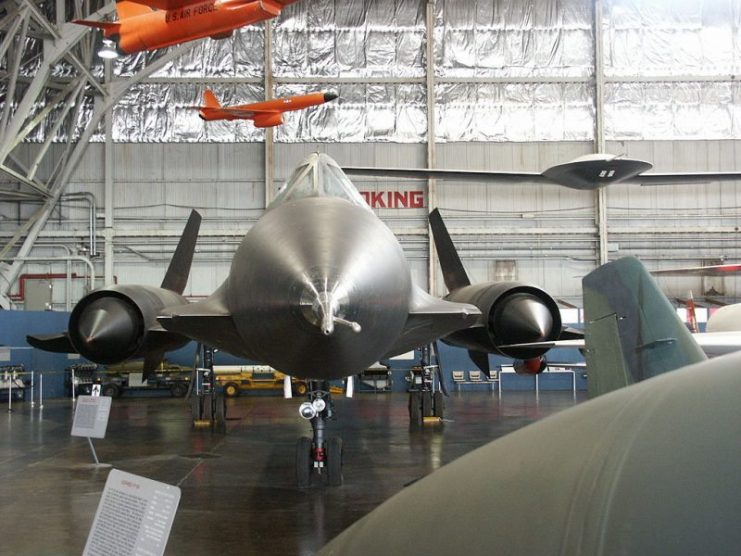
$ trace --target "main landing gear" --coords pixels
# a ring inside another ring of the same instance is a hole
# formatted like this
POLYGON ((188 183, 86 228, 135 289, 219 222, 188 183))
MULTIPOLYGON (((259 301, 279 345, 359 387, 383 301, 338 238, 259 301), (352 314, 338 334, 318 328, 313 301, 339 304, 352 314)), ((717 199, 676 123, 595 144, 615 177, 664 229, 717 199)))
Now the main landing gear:
POLYGON ((412 382, 409 393, 409 410, 410 422, 414 425, 421 425, 425 423, 440 423, 444 416, 444 402, 443 395, 445 387, 441 374, 436 346, 433 344, 422 348, 420 366, 412 369, 412 382))
POLYGON ((332 486, 341 486, 343 481, 342 470, 342 439, 338 437, 325 437, 325 421, 333 417, 333 408, 328 381, 309 381, 308 401, 302 403, 299 409, 300 416, 312 422, 313 438, 302 437, 298 440, 296 448, 296 475, 298 488, 306 488, 310 486, 313 474, 326 476, 328 484, 332 486))
POLYGON ((213 367, 213 348, 203 345, 201 355, 202 367, 194 369, 195 380, 193 384, 195 388, 191 402, 192 422, 194 428, 210 427, 214 432, 226 433, 226 401, 223 393, 217 392, 213 367))

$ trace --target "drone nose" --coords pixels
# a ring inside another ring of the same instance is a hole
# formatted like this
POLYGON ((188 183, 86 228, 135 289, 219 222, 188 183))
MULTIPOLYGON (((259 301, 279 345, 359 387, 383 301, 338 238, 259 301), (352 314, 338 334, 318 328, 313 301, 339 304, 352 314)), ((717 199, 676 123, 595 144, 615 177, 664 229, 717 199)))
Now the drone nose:
POLYGON ((338 94, 331 92, 327 92, 329 93, 324 93, 324 102, 329 102, 338 98, 338 94))

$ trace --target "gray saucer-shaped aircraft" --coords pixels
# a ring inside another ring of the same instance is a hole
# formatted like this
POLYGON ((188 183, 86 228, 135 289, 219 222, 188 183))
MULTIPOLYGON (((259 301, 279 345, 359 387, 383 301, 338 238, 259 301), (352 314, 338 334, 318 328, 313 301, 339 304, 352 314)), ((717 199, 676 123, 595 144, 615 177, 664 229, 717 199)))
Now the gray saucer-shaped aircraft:
MULTIPOLYGON (((210 297, 192 304, 181 295, 188 276, 200 220, 197 213, 192 214, 161 287, 134 285, 106 287, 92 292, 75 305, 66 333, 43 337, 28 337, 29 344, 47 351, 76 352, 97 363, 114 363, 134 357, 145 357, 144 372, 154 370, 165 352, 193 339, 232 354, 269 365, 278 370, 309 381, 308 401, 301 405, 300 414, 312 422, 313 438, 300 439, 297 448, 297 478, 301 487, 310 483, 312 470, 326 471, 331 485, 341 484, 341 439, 325 437, 325 420, 332 412, 327 381, 355 375, 378 360, 400 354, 456 333, 455 343, 477 351, 495 351, 498 344, 545 340, 560 335, 560 320, 555 303, 543 291, 513 283, 471 286, 452 293, 447 301, 430 296, 413 284, 410 269, 398 240, 369 207, 336 162, 325 154, 313 154, 301 163, 263 215, 247 233, 234 256, 228 278, 210 297)), ((530 350, 525 355, 536 358, 546 350, 530 350)))
POLYGON ((349 175, 369 176, 382 178, 433 179, 484 182, 510 183, 515 184, 523 183, 556 184, 574 189, 591 190, 618 183, 636 183, 644 185, 663 185, 693 183, 707 183, 715 181, 741 180, 741 172, 687 172, 647 173, 653 166, 648 162, 623 156, 604 153, 597 153, 581 156, 571 161, 553 166, 541 172, 485 171, 454 169, 359 167, 344 166, 343 170, 349 175))

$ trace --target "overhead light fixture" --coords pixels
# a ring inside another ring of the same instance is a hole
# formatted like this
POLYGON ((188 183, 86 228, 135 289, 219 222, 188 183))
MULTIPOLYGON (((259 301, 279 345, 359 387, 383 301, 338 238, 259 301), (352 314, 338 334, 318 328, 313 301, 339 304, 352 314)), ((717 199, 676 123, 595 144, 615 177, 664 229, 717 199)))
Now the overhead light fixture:
POLYGON ((98 56, 104 59, 116 59, 119 55, 117 51, 115 42, 109 39, 103 39, 103 44, 102 48, 98 52, 98 56))

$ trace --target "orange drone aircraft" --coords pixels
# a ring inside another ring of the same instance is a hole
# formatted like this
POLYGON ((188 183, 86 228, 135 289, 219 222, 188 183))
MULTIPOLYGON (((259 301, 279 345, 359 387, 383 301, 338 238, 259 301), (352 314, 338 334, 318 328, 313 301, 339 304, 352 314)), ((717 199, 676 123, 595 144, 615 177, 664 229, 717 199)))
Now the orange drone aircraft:
POLYGON ((281 13, 282 8, 299 0, 123 0, 116 3, 118 21, 114 22, 83 20, 74 20, 74 23, 102 29, 104 38, 115 42, 119 52, 126 54, 166 47, 206 37, 217 39, 224 39, 230 37, 234 29, 276 17, 281 13))
POLYGON ((338 98, 337 94, 320 92, 303 95, 279 98, 250 104, 226 107, 222 107, 211 90, 204 91, 204 106, 198 107, 200 117, 205 121, 222 120, 249 119, 254 122, 255 127, 261 128, 281 125, 283 121, 283 112, 298 110, 313 106, 317 106, 338 98))

